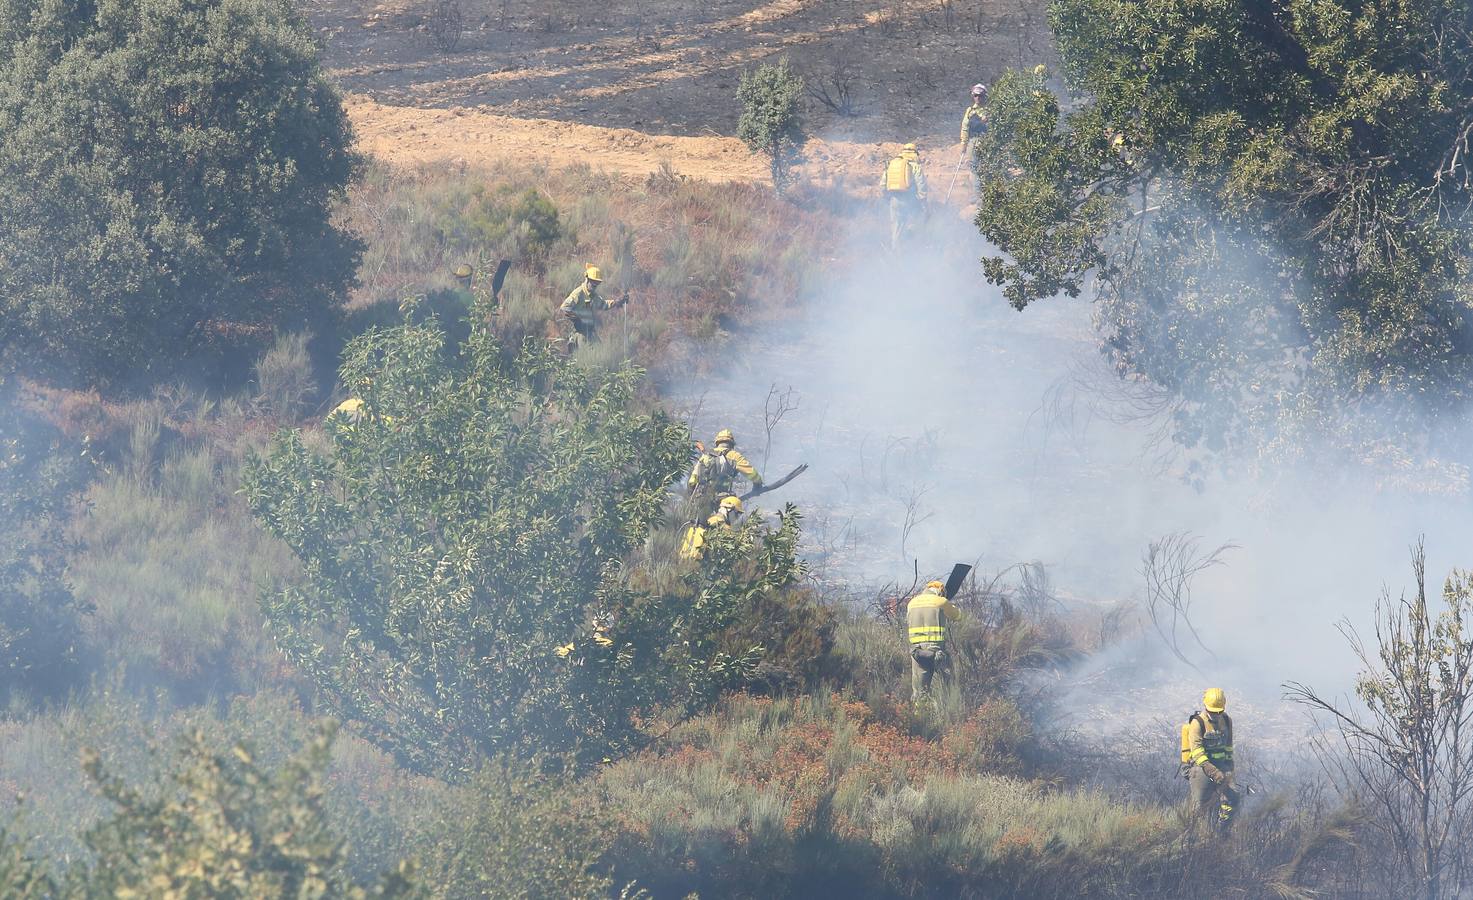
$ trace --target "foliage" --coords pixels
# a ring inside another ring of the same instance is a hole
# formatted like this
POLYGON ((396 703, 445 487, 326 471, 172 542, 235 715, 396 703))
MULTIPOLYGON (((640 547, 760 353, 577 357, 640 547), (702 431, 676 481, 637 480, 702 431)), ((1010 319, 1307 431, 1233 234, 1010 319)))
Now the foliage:
POLYGON ((0 700, 20 694, 57 692, 68 687, 80 672, 81 621, 91 608, 77 599, 65 577, 69 547, 65 529, 76 498, 91 474, 85 448, 66 440, 54 428, 18 408, 13 379, 0 385, 0 536, 0 700))
POLYGON ((1123 373, 1144 377, 1174 397, 1175 435, 1186 446, 1298 452, 1309 437, 1335 435, 1355 446, 1389 438, 1413 449, 1427 446, 1423 418, 1450 413, 1466 402, 1473 350, 1467 337, 1473 300, 1473 225, 1467 152, 1473 120, 1473 7, 1465 0, 1400 0, 1183 3, 1178 0, 1052 0, 1050 11, 1069 85, 1087 101, 1064 114, 1037 75, 1010 74, 992 95, 992 129, 977 153, 982 201, 976 224, 1008 257, 989 258, 984 271, 1018 309, 1050 295, 1094 289, 1108 353, 1123 373))
MULTIPOLYGON (((613 288, 630 291, 633 300, 608 321, 598 350, 614 368, 627 359, 677 372, 710 365, 715 358, 697 343, 721 342, 732 329, 783 319, 822 271, 813 262, 836 251, 837 234, 818 202, 800 205, 782 202, 761 186, 737 182, 716 184, 669 173, 628 180, 581 167, 553 171, 509 162, 494 169, 460 173, 368 169, 347 211, 352 230, 363 235, 366 246, 350 328, 357 333, 372 323, 395 324, 405 284, 426 291, 433 307, 439 289, 454 289, 451 273, 462 262, 480 267, 479 290, 497 257, 516 260, 500 296, 497 330, 509 345, 519 345, 523 336, 548 337, 555 305, 581 280, 583 263, 604 265, 613 288), (516 235, 537 233, 528 219, 510 218, 505 237, 477 243, 477 191, 505 211, 532 184, 557 213, 558 238, 543 252, 523 255, 516 235)), ((838 203, 833 194, 816 198, 838 203)))
POLYGON ((753 152, 767 155, 775 189, 780 195, 792 181, 792 168, 799 160, 804 137, 798 105, 804 93, 803 78, 784 62, 759 65, 755 70, 743 74, 738 88, 737 97, 742 106, 742 113, 738 123, 737 135, 753 152))
MULTIPOLYGON (((197 731, 187 737, 174 776, 175 788, 155 798, 146 797, 107 771, 97 754, 84 755, 84 767, 104 797, 118 807, 115 816, 96 827, 86 839, 98 862, 85 875, 86 895, 121 897, 368 897, 369 892, 351 885, 343 874, 343 842, 329 831, 323 811, 320 778, 330 756, 332 728, 325 728, 302 752, 273 773, 261 770, 248 747, 239 743, 227 752, 216 752, 197 731)), ((409 870, 404 866, 387 877, 374 896, 405 896, 410 893, 409 870)))
POLYGON ((1364 710, 1326 699, 1301 684, 1290 684, 1290 697, 1329 717, 1345 753, 1330 766, 1342 790, 1374 806, 1380 814, 1372 821, 1387 834, 1419 895, 1431 900, 1441 896, 1460 896, 1473 880, 1473 861, 1468 855, 1473 826, 1473 644, 1468 622, 1473 615, 1473 576, 1454 570, 1442 589, 1444 608, 1434 619, 1425 590, 1425 556, 1420 544, 1414 551, 1415 594, 1393 603, 1386 594, 1378 605, 1374 648, 1367 646, 1348 626, 1342 627, 1363 667, 1355 689, 1364 710))
POLYGON ((613 839, 612 814, 588 783, 544 779, 526 764, 503 760, 489 764, 456 791, 451 802, 439 810, 439 825, 421 837, 423 881, 435 885, 435 896, 455 900, 487 897, 528 898, 607 898, 613 881, 596 869, 613 839))
POLYGON ((246 408, 234 400, 216 404, 188 392, 114 408, 119 436, 92 442, 122 445, 99 450, 109 463, 86 495, 88 513, 71 526, 83 547, 70 561, 69 574, 78 597, 96 611, 86 621, 87 646, 97 669, 125 673, 129 682, 169 691, 174 698, 200 701, 213 692, 226 695, 283 677, 284 664, 265 632, 254 594, 263 586, 282 584, 296 572, 288 549, 258 529, 238 492, 242 446, 263 441, 264 422, 253 439, 246 408))
POLYGON ((597 377, 534 340, 513 357, 485 327, 477 327, 457 354, 448 352, 434 322, 373 331, 349 345, 341 375, 349 391, 363 401, 365 413, 356 424, 339 416, 329 421, 331 455, 310 451, 301 432, 285 432, 245 471, 244 488, 254 513, 302 560, 306 582, 265 599, 266 614, 284 650, 322 689, 330 705, 404 760, 421 768, 454 770, 485 754, 569 753, 579 765, 629 751, 642 741, 638 723, 656 709, 697 710, 752 668, 760 648, 734 655, 720 652, 713 637, 758 595, 783 588, 799 573, 797 516, 789 513, 750 547, 729 542, 712 554, 719 564, 686 571, 689 599, 637 590, 620 569, 662 515, 666 486, 687 463, 687 430, 661 413, 640 413, 633 404, 641 373, 628 369, 597 377), (757 561, 750 567, 734 565, 746 553, 757 561))
POLYGON ((318 66, 316 46, 305 19, 288 0, 8 0, 0 6, 0 203, 0 346, 20 356, 31 370, 66 379, 122 384, 157 377, 209 345, 230 345, 268 325, 310 320, 342 299, 354 273, 358 244, 329 218, 354 170, 350 126, 336 94, 318 66))
POLYGON ((939 744, 913 737, 877 720, 865 704, 817 695, 785 701, 736 697, 717 712, 680 728, 663 752, 648 752, 615 765, 600 777, 626 832, 614 857, 619 877, 636 877, 658 894, 678 895, 693 890, 743 897, 856 896, 1099 896, 1130 867, 1148 868, 1178 837, 1168 814, 1118 803, 1098 794, 1049 793, 1005 777, 978 774, 965 737, 939 744), (1132 848, 1129 859, 1116 854, 1120 847, 1132 848))
POLYGON ((255 375, 258 398, 264 407, 276 416, 287 419, 294 419, 304 414, 320 395, 309 351, 310 334, 299 332, 279 335, 273 346, 256 362, 255 375))
POLYGON ((467 199, 451 194, 443 196, 435 220, 435 228, 447 247, 462 253, 477 249, 494 248, 499 256, 536 264, 545 260, 548 250, 565 236, 558 209, 548 198, 532 187, 519 191, 505 183, 489 192, 483 184, 474 184, 467 199))
POLYGON ((17 900, 49 900, 58 896, 58 887, 43 863, 32 857, 25 842, 16 839, 4 831, 0 831, 0 895, 17 900))

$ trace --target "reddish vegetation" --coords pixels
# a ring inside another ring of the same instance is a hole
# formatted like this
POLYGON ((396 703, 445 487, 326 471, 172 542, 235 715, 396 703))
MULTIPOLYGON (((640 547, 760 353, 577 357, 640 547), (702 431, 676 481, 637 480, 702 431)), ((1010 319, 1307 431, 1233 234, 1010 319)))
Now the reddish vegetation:
MULTIPOLYGON (((733 766, 724 773, 738 783, 786 799, 790 807, 783 826, 792 834, 817 826, 816 818, 827 797, 853 789, 867 790, 904 783, 920 789, 932 777, 970 774, 989 769, 994 758, 988 752, 996 728, 1011 726, 1018 713, 1006 701, 990 700, 936 741, 907 734, 894 724, 881 720, 866 703, 833 695, 829 714, 816 716, 810 699, 798 699, 796 713, 778 728, 749 735, 736 728, 727 734, 740 734, 735 745, 709 746, 706 732, 696 732, 672 748, 650 751, 634 762, 667 771, 689 771, 731 759, 733 766)), ((763 720, 775 701, 768 698, 742 697, 740 717, 747 720, 763 720)), ((857 823, 848 822, 836 809, 828 825, 838 837, 862 837, 857 823)), ((632 820, 624 825, 638 831, 642 826, 632 820)), ((692 811, 682 810, 687 821, 692 811)))

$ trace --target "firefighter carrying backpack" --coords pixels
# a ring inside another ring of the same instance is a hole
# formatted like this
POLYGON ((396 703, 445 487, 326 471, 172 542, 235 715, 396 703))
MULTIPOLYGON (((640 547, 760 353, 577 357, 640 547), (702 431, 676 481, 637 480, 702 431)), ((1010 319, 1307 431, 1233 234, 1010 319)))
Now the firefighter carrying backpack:
POLYGON ((911 168, 909 160, 902 157, 896 157, 889 162, 886 170, 885 181, 886 191, 892 193, 909 192, 912 188, 911 168))

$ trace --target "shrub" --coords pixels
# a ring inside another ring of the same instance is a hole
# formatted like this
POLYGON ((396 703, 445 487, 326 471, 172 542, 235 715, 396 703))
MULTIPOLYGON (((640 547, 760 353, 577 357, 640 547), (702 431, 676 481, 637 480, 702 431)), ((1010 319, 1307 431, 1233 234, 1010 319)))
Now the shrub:
POLYGON ((97 666, 122 669, 133 683, 160 685, 182 698, 201 699, 210 692, 231 692, 281 676, 282 660, 264 633, 254 594, 264 585, 279 584, 294 574, 293 561, 285 548, 256 526, 237 491, 238 459, 230 450, 205 441, 175 437, 171 449, 160 450, 159 422, 135 425, 135 440, 116 471, 102 479, 89 491, 90 511, 74 528, 86 548, 73 559, 71 572, 78 596, 97 610, 86 625, 97 666))
POLYGON ((799 106, 804 91, 803 78, 792 70, 785 60, 777 64, 764 64, 742 76, 738 89, 738 100, 743 105, 736 135, 753 151, 767 156, 775 190, 781 194, 791 182, 792 168, 799 160, 801 147, 804 142, 799 106))
POLYGON ((311 338, 309 334, 299 332, 279 336, 275 344, 256 364, 256 385, 258 397, 267 410, 280 418, 294 419, 304 414, 319 392, 308 347, 311 338))
MULTIPOLYGON (((299 896, 355 898, 369 896, 344 876, 343 842, 330 831, 323 808, 321 777, 330 756, 332 728, 325 728, 296 756, 272 773, 260 768, 248 746, 239 743, 225 753, 214 750, 197 730, 187 736, 172 778, 174 789, 149 798, 109 773, 96 753, 84 756, 84 767, 106 799, 118 808, 115 814, 90 832, 86 840, 96 859, 95 866, 77 876, 85 881, 85 895, 125 897, 158 896, 240 898, 299 896)), ((403 896, 409 894, 408 869, 388 875, 375 896, 403 896)))
POLYGON ((75 597, 65 577, 69 547, 65 530, 72 503, 90 475, 85 448, 64 439, 53 427, 15 408, 14 381, 0 383, 0 521, 6 526, 0 530, 0 669, 0 701, 19 694, 60 692, 69 686, 80 672, 79 648, 82 620, 90 607, 75 597))
POLYGON ((612 815, 589 784, 541 779, 524 765, 504 760, 489 764, 455 792, 449 802, 437 808, 438 824, 419 837, 424 882, 435 885, 435 896, 455 900, 489 897, 601 899, 610 896, 612 878, 596 870, 613 839, 612 815))
POLYGON ((433 322, 371 332, 349 345, 340 377, 366 411, 358 421, 330 419, 331 456, 309 451, 300 432, 285 432, 247 468, 243 486, 254 513, 303 561, 304 583, 265 598, 266 615, 285 652, 319 685, 329 706, 407 762, 426 770, 464 770, 480 754, 566 752, 580 765, 629 751, 644 741, 638 724, 657 710, 698 710, 750 669, 759 651, 749 647, 739 658, 720 652, 713 638, 755 596, 785 588, 797 574, 797 521, 790 514, 750 549, 728 542, 714 557, 718 564, 687 572, 690 600, 637 590, 620 569, 662 514, 666 487, 688 461, 689 433, 661 412, 642 413, 632 403, 642 375, 630 369, 595 377, 534 339, 513 356, 481 325, 456 353, 446 349, 442 330, 433 322), (745 553, 755 554, 754 566, 736 565, 745 553))
POLYGON ((341 300, 352 279, 359 246, 329 218, 355 167, 349 124, 338 98, 318 66, 313 35, 289 0, 10 0, 0 19, 0 198, 0 343, 32 368, 58 378, 122 384, 166 374, 193 352, 257 335, 267 326, 311 319, 341 300))
POLYGON ((531 187, 520 191, 505 183, 490 191, 483 184, 475 184, 466 198, 450 192, 440 198, 435 224, 437 235, 450 249, 461 252, 483 249, 494 251, 498 256, 537 263, 544 259, 549 249, 565 236, 558 209, 546 196, 531 187))

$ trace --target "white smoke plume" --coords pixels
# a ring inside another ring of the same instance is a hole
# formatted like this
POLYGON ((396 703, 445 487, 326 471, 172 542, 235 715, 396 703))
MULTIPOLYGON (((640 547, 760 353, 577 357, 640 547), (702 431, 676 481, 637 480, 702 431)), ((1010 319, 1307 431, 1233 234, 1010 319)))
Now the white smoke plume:
MULTIPOLYGON (((1184 643, 1200 673, 1171 661, 1152 630, 1087 664, 1096 668, 1130 663, 1112 701, 1146 706, 1139 713, 1176 718, 1192 709, 1206 684, 1221 685, 1235 697, 1235 707, 1286 716, 1279 685, 1294 679, 1337 693, 1351 688, 1355 665, 1336 623, 1364 624, 1383 585, 1396 595, 1409 583, 1408 546, 1426 534, 1430 574, 1439 579, 1450 567, 1473 565, 1473 518, 1466 497, 1419 496, 1376 487, 1371 473, 1308 467, 1236 479, 1210 474, 1189 479, 1158 418, 1136 416, 1140 405, 1119 398, 1101 361, 1087 300, 1058 298, 1017 313, 983 280, 977 259, 991 248, 953 211, 947 211, 899 255, 884 250, 872 222, 855 228, 859 265, 830 272, 822 289, 801 301, 801 315, 770 333, 740 337, 711 377, 666 386, 704 441, 721 426, 735 428, 742 448, 771 480, 803 461, 811 470, 761 504, 797 503, 806 516, 809 560, 830 580, 875 584, 944 575, 953 562, 979 562, 982 571, 1031 560, 1044 564, 1058 593, 1076 607, 1145 600, 1142 557, 1150 543, 1172 534, 1198 536, 1203 553, 1223 543, 1236 545, 1192 582, 1192 622, 1211 654, 1184 643), (773 413, 794 403, 770 431, 773 413), (1080 385, 1106 386, 1104 396, 1080 385)), ((856 217, 884 217, 877 207, 856 212, 856 217)))

